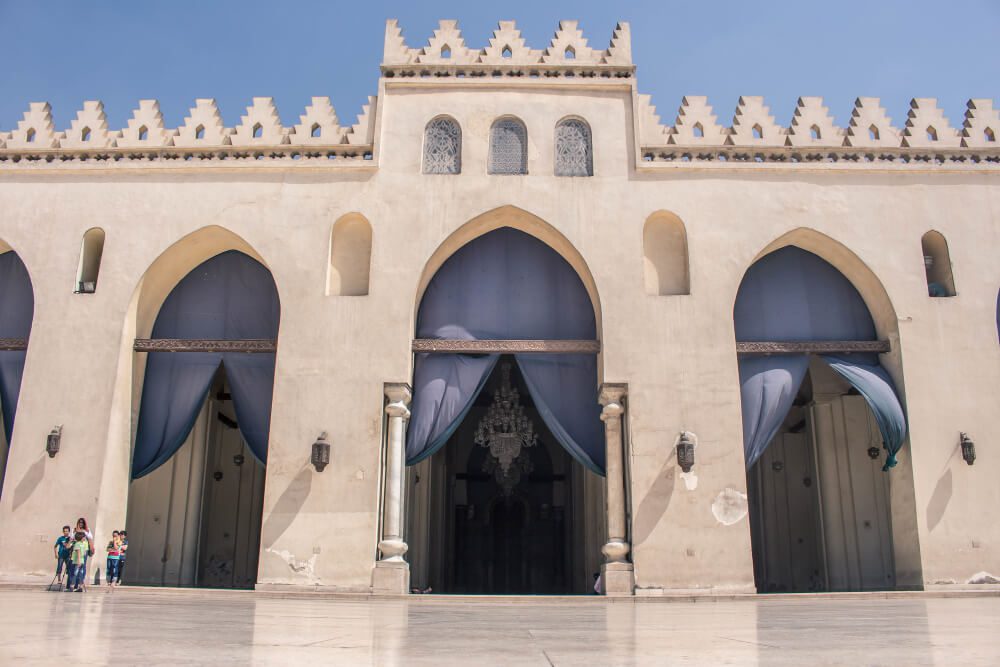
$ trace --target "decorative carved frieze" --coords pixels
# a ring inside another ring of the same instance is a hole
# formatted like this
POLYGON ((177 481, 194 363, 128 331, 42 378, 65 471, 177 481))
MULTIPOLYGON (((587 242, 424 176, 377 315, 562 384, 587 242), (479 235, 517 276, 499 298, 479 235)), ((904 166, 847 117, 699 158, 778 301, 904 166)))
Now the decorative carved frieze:
POLYGON ((865 353, 885 353, 891 350, 889 341, 756 341, 752 342, 736 342, 737 354, 754 355, 791 354, 836 354, 865 353))
POLYGON ((598 354, 601 350, 600 341, 596 340, 465 340, 443 339, 415 339, 412 344, 412 352, 422 353, 510 354, 519 353, 560 354, 598 354))
POLYGON ((21 351, 27 349, 27 339, 23 338, 0 338, 0 351, 21 351))
POLYGON ((276 349, 276 340, 262 339, 226 340, 198 339, 144 339, 136 338, 134 344, 134 351, 139 352, 231 352, 254 353, 274 353, 276 349))

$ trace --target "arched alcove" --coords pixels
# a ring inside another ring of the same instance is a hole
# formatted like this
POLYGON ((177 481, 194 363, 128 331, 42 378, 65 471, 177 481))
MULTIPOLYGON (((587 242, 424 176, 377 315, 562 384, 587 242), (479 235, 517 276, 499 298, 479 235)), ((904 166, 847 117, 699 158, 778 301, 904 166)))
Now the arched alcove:
POLYGON ((338 296, 363 296, 369 294, 370 267, 372 243, 372 229, 370 223, 360 214, 352 213, 342 217, 333 225, 330 241, 327 286, 327 295, 338 296))
POLYGON ((766 448, 754 465, 748 454, 748 491, 751 501, 751 531, 759 590, 782 590, 767 572, 786 573, 793 581, 788 589, 828 590, 902 588, 922 585, 922 571, 914 494, 914 476, 905 427, 905 397, 896 312, 882 282, 860 257, 835 239, 809 228, 797 228, 772 241, 750 261, 734 302, 735 340, 798 341, 804 351, 760 355, 752 348, 739 354, 738 361, 746 452, 762 442, 766 448), (822 517, 838 512, 861 515, 870 510, 872 530, 865 532, 870 547, 863 554, 880 562, 866 569, 860 579, 843 574, 852 557, 837 526, 822 517), (839 342, 888 340, 889 352, 841 354, 810 350, 813 344, 835 339, 839 342), (832 478, 849 473, 871 483, 857 482, 851 494, 815 496, 817 488, 836 488, 832 478), (899 464, 885 474, 887 440, 898 443, 905 433, 899 464), (799 521, 793 531, 781 522, 761 519, 776 516, 776 508, 799 521), (794 565, 770 568, 768 558, 788 552, 794 565), (760 424, 776 416, 784 418, 775 430, 766 432, 760 424), (770 484, 779 479, 809 479, 809 485, 770 484), (896 394, 896 427, 890 421, 892 392, 896 394), (826 553, 823 566, 810 570, 809 563, 826 553), (746 315, 764 327, 747 327, 746 315), (787 488, 787 507, 779 502, 787 488), (743 296, 752 296, 751 303, 741 302, 743 296))
POLYGON ((95 292, 101 265, 105 240, 105 232, 99 226, 88 230, 84 235, 82 241, 76 282, 75 293, 91 294, 95 292))
POLYGON ((10 346, 0 351, 0 412, 2 424, 0 431, 0 489, 2 487, 14 426, 26 357, 26 346, 32 328, 34 309, 34 296, 32 282, 26 267, 20 257, 4 241, 0 240, 0 335, 10 346))
POLYGON ((664 210, 653 214, 646 221, 643 232, 644 279, 646 293, 650 295, 690 295, 689 259, 685 226, 677 216, 664 210))
POLYGON ((951 297, 957 295, 947 241, 941 233, 934 229, 925 233, 921 240, 921 244, 929 297, 951 297))

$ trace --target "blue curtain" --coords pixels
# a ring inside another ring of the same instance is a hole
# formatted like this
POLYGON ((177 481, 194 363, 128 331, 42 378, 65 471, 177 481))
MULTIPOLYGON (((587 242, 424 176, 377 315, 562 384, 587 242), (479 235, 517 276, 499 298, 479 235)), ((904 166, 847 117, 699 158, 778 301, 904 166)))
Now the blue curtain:
MULTIPOLYGON (((577 273, 559 254, 534 237, 511 228, 501 228, 485 234, 462 247, 445 262, 428 285, 418 310, 417 333, 418 338, 479 340, 502 339, 597 339, 593 305, 577 273)), ((517 355, 517 360, 535 405, 555 438, 582 464, 603 475, 604 465, 604 440, 597 395, 596 357, 590 355, 517 355)), ((496 355, 416 355, 414 375, 414 396, 407 438, 407 462, 411 465, 434 453, 460 425, 497 361, 496 355)))
POLYGON ((886 371, 879 364, 875 355, 825 355, 821 357, 839 374, 847 380, 864 397, 875 417, 888 455, 883 472, 897 464, 896 455, 901 447, 906 436, 907 428, 906 418, 897 396, 892 380, 886 371))
POLYGON ((741 389, 745 460, 747 470, 757 461, 781 426, 790 409, 802 383, 809 364, 808 355, 773 355, 769 356, 747 356, 739 359, 739 368, 741 389))
MULTIPOLYGON (((12 250, 0 255, 0 338, 28 338, 32 324, 34 303, 32 285, 26 268, 19 256, 12 250)), ((11 442, 26 353, 25 351, 0 351, 0 408, 2 408, 3 423, 7 444, 11 442)))
MULTIPOLYGON (((148 354, 132 468, 133 479, 142 477, 166 462, 183 444, 192 428, 220 364, 224 365, 241 433, 252 453, 262 462, 266 461, 274 372, 274 354, 216 353, 158 353, 148 354)), ((182 279, 165 300, 153 327, 152 338, 241 340, 246 339, 276 339, 280 314, 277 290, 270 272, 257 261, 238 251, 227 251, 204 262, 182 279)))
MULTIPOLYGON (((814 254, 793 246, 788 246, 767 255, 750 267, 740 285, 734 309, 734 321, 737 341, 783 341, 876 340, 876 332, 873 320, 861 296, 850 282, 834 267, 814 254)), ((746 463, 748 468, 760 457, 788 413, 809 364, 805 355, 774 355, 769 357, 744 357, 739 360, 746 463)), ((906 433, 905 416, 891 380, 879 363, 876 355, 852 355, 847 357, 831 356, 823 358, 865 397, 878 422, 889 457, 885 469, 892 467, 906 433)))

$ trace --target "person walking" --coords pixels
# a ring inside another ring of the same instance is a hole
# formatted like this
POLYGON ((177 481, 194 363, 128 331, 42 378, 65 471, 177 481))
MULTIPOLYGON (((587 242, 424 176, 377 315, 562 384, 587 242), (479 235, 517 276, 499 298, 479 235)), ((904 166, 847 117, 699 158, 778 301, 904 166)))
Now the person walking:
POLYGON ((90 548, 90 544, 85 535, 82 531, 77 531, 74 535, 74 540, 70 554, 70 573, 67 579, 66 591, 80 592, 84 592, 86 585, 86 562, 90 548))
POLYGON ((85 580, 87 568, 87 562, 95 553, 93 535, 88 526, 87 520, 81 516, 76 523, 75 533, 82 533, 87 544, 87 547, 82 565, 79 569, 77 576, 82 580, 85 580))
POLYGON ((107 553, 106 568, 106 579, 108 587, 108 592, 112 592, 117 582, 119 575, 118 571, 121 553, 121 539, 118 531, 113 531, 112 538, 109 542, 106 548, 107 553))
POLYGON ((127 531, 125 530, 120 530, 119 535, 121 544, 120 551, 120 556, 118 564, 117 579, 118 586, 122 583, 122 579, 126 563, 128 546, 127 531))
POLYGON ((65 525, 62 530, 62 535, 57 538, 54 545, 54 554, 57 561, 56 580, 57 584, 62 585, 64 568, 66 576, 69 577, 69 566, 70 548, 73 542, 70 525, 65 525))

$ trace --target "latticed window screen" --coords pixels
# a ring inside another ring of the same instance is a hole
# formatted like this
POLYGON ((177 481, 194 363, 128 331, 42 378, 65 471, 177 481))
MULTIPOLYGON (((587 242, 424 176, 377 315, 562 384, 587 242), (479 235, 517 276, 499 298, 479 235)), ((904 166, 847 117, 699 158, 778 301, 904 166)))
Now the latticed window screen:
POLYGON ((431 121, 427 126, 425 131, 423 161, 423 174, 457 174, 461 172, 461 130, 457 122, 449 118, 438 118, 431 121))
POLYGON ((525 126, 519 121, 515 119, 500 119, 493 124, 490 135, 490 146, 488 170, 488 174, 527 174, 527 134, 525 126))
POLYGON ((568 119, 561 122, 556 126, 555 141, 555 176, 593 176, 592 146, 590 129, 587 124, 580 120, 574 119, 568 119))

